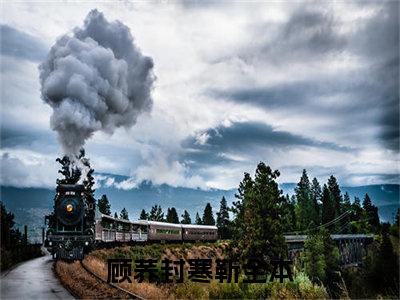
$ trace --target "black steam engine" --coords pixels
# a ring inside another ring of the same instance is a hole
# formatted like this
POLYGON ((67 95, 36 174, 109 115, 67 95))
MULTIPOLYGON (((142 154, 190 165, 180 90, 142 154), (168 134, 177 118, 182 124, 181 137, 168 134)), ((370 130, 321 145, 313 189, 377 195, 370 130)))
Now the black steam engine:
POLYGON ((78 184, 82 172, 77 168, 73 169, 70 174, 70 160, 65 157, 61 160, 57 160, 63 165, 61 173, 65 176, 65 179, 57 180, 57 184, 56 193, 54 201, 54 210, 52 214, 46 216, 45 220, 47 227, 45 245, 51 253, 53 258, 62 259, 83 259, 84 253, 88 251, 92 245, 94 241, 95 211, 95 201, 91 188, 93 184, 92 169, 90 169, 87 179, 83 181, 83 184, 78 184))

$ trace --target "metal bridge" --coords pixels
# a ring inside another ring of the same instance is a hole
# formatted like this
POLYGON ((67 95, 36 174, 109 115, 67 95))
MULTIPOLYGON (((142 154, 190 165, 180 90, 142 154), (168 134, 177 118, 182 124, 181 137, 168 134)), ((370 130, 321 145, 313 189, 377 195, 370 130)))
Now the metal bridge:
POLYGON ((307 238, 307 233, 316 231, 323 228, 331 228, 331 232, 335 231, 338 233, 336 234, 331 234, 331 238, 335 241, 338 247, 340 255, 340 262, 342 266, 356 266, 362 263, 367 253, 367 248, 368 244, 372 243, 374 239, 374 234, 340 234, 352 223, 347 218, 352 212, 349 210, 332 220, 326 223, 313 228, 284 234, 285 239, 288 246, 289 257, 293 259, 300 255, 304 248, 304 243, 307 238), (337 231, 334 229, 338 224, 342 225, 337 231))
MULTIPOLYGON (((340 262, 342 266, 356 266, 362 263, 363 259, 367 253, 367 246, 372 242, 374 238, 374 234, 332 234, 331 237, 336 243, 338 247, 340 255, 340 262)), ((292 259, 297 257, 304 249, 304 243, 307 239, 307 235, 284 235, 285 239, 288 246, 289 257, 292 259)))

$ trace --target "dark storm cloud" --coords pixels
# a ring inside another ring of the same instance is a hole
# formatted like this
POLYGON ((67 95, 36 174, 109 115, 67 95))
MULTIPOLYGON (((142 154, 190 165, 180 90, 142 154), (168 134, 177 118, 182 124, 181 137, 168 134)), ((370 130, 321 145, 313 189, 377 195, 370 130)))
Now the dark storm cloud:
POLYGON ((354 42, 350 45, 359 53, 373 59, 381 60, 385 60, 397 57, 399 56, 399 42, 398 44, 399 36, 399 1, 386 1, 376 13, 376 15, 372 18, 367 23, 360 27, 359 31, 354 33, 351 37, 354 42))
POLYGON ((271 55, 278 58, 277 62, 283 58, 287 60, 298 59, 304 59, 311 60, 319 56, 343 50, 347 42, 346 37, 338 33, 334 17, 332 14, 312 8, 296 10, 284 27, 282 26, 275 42, 266 44, 261 49, 261 54, 265 56, 267 60, 271 55))
POLYGON ((247 61, 264 59, 273 64, 282 65, 300 61, 311 61, 327 55, 341 52, 347 46, 347 37, 340 33, 340 26, 331 12, 323 11, 316 6, 309 7, 305 5, 295 11, 290 17, 287 23, 275 28, 269 28, 272 24, 264 24, 253 29, 254 35, 261 38, 260 42, 255 44, 255 48, 251 50, 241 56, 247 61), (266 37, 265 32, 270 32, 272 29, 275 33, 271 41, 270 34, 266 37), (251 56, 254 52, 256 56, 251 56))
POLYGON ((18 30, 7 25, 0 25, 1 53, 2 55, 13 56, 13 57, 25 59, 37 62, 43 60, 46 56, 48 48, 43 42, 36 38, 24 32, 18 30))
POLYGON ((343 113, 348 112, 348 107, 357 109, 361 103, 366 104, 373 99, 363 98, 376 91, 366 82, 353 80, 350 85, 348 77, 338 78, 335 76, 330 76, 292 82, 287 82, 274 85, 254 88, 241 88, 226 90, 212 90, 208 92, 212 97, 223 98, 241 103, 248 103, 268 109, 290 108, 303 109, 310 111, 314 110, 320 112, 325 108, 330 114, 333 110, 338 113, 343 113), (314 101, 323 97, 335 96, 341 94, 357 94, 358 97, 354 98, 352 102, 347 104, 345 108, 338 106, 327 107, 322 101, 314 101))
POLYGON ((374 16, 366 20, 361 20, 354 24, 354 29, 343 34, 343 25, 331 11, 315 6, 304 6, 293 13, 286 23, 276 28, 276 34, 268 38, 263 34, 267 25, 253 29, 255 35, 259 37, 259 41, 254 43, 250 48, 246 46, 240 56, 245 63, 256 66, 262 64, 267 68, 271 65, 278 66, 284 70, 291 67, 293 63, 321 63, 321 73, 330 61, 342 57, 356 57, 361 67, 352 71, 342 68, 328 75, 291 74, 290 82, 282 82, 272 85, 223 88, 210 91, 211 95, 217 98, 253 105, 268 110, 277 110, 284 111, 286 115, 306 115, 310 116, 336 118, 335 131, 342 132, 358 126, 361 133, 363 128, 371 128, 370 132, 379 132, 374 138, 387 149, 399 151, 399 30, 398 1, 384 3, 376 12, 374 16), (303 79, 294 81, 298 75, 303 79))
POLYGON ((304 146, 307 147, 314 147, 334 150, 339 151, 350 151, 351 149, 331 143, 323 142, 301 136, 284 131, 276 130, 270 125, 257 122, 237 122, 228 127, 222 126, 210 129, 200 134, 207 136, 206 143, 200 143, 196 137, 191 137, 183 142, 183 147, 187 150, 186 157, 189 161, 193 161, 200 164, 227 163, 233 160, 223 154, 230 153, 238 154, 242 153, 247 155, 250 148, 253 151, 259 147, 264 147, 273 149, 292 148, 304 146))
POLYGON ((1 144, 3 148, 14 148, 27 147, 31 150, 38 150, 43 151, 47 149, 56 150, 56 139, 55 135, 50 131, 45 131, 38 129, 23 127, 9 122, 1 124, 1 144))
POLYGON ((381 107, 381 114, 378 116, 380 128, 379 138, 387 148, 399 151, 399 132, 400 125, 399 120, 400 112, 399 89, 399 1, 388 1, 379 11, 376 18, 374 18, 363 27, 354 37, 354 51, 358 53, 374 63, 370 70, 373 79, 376 83, 377 92, 380 96, 377 102, 381 107))
MULTIPOLYGON (((199 168, 211 165, 222 165, 226 167, 235 162, 235 160, 231 158, 224 156, 222 152, 216 152, 211 150, 206 147, 203 149, 197 145, 193 146, 197 148, 185 148, 186 152, 181 159, 185 162, 185 164, 189 166, 193 169, 199 169, 199 168)), ((186 147, 190 147, 188 142, 185 140, 186 147)))

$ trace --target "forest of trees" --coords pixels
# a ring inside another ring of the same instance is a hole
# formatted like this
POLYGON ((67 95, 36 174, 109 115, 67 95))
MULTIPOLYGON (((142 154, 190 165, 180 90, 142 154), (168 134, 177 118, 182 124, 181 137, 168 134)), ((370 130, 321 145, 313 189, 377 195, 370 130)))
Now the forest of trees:
POLYGON ((302 254, 296 262, 296 268, 307 275, 313 283, 324 285, 331 297, 336 298, 342 297, 369 298, 379 295, 398 296, 399 290, 399 255, 394 250, 392 241, 396 242, 398 248, 399 228, 399 209, 394 224, 380 222, 378 210, 367 193, 361 202, 357 197, 352 202, 347 192, 342 194, 336 178, 331 175, 323 187, 315 177, 310 181, 306 170, 304 170, 292 196, 282 194, 278 187, 277 179, 280 173, 260 162, 253 178, 246 172, 236 195, 237 200, 229 209, 233 217, 230 222, 228 214, 224 213, 226 209, 225 199, 221 200, 220 210, 217 220, 221 236, 230 237, 242 251, 242 257, 263 257, 266 262, 277 257, 287 255, 286 247, 283 237, 284 233, 308 235, 302 254), (339 250, 329 235, 335 233, 373 233, 376 237, 374 242, 368 248, 366 261, 362 268, 352 269, 341 269, 339 263, 339 250))
MULTIPOLYGON (((165 217, 160 205, 155 204, 150 210, 148 214, 143 208, 140 214, 139 219, 144 220, 157 221, 173 223, 180 224, 178 223, 185 224, 191 224, 192 222, 191 216, 187 210, 185 210, 181 217, 180 221, 179 219, 177 211, 175 207, 167 208, 167 213, 165 217)), ((216 224, 213 213, 212 208, 210 203, 207 203, 204 210, 202 219, 197 212, 195 220, 195 224, 202 225, 214 225, 216 224)))

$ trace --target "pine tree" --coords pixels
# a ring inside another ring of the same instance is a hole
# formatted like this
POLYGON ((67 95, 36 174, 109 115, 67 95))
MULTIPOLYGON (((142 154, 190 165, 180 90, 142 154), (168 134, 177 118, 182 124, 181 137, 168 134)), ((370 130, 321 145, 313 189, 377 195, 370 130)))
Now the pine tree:
POLYGON ((191 220, 190 215, 185 209, 184 212, 181 217, 182 217, 181 224, 191 224, 191 220))
POLYGON ((151 209, 149 217, 149 220, 154 221, 158 221, 163 222, 164 220, 164 212, 163 214, 161 206, 157 205, 154 205, 151 209))
POLYGON ((370 232, 370 227, 367 221, 366 215, 362 207, 361 208, 360 200, 357 196, 356 198, 355 196, 354 201, 351 205, 351 223, 350 232, 353 233, 366 233, 370 232))
POLYGON ((170 209, 169 207, 167 211, 166 222, 170 223, 174 223, 179 224, 179 220, 177 212, 175 208, 173 207, 170 209))
POLYGON ((342 210, 343 212, 351 210, 351 206, 350 197, 348 193, 349 192, 345 192, 345 193, 343 197, 343 206, 342 210))
POLYGON ((111 216, 111 206, 106 195, 102 195, 102 196, 98 201, 98 205, 99 211, 103 214, 111 216))
MULTIPOLYGON (((340 215, 344 213, 342 210, 343 204, 343 199, 342 197, 340 188, 338 183, 335 177, 332 174, 328 180, 328 188, 332 198, 334 211, 334 218, 336 218, 340 216, 340 215)), ((332 226, 330 227, 332 231, 336 231, 342 228, 347 224, 348 220, 348 218, 344 218, 337 222, 332 226)))
POLYGON ((322 194, 322 224, 328 223, 334 219, 335 219, 335 207, 333 199, 329 190, 326 184, 324 184, 322 194))
POLYGON ((373 290, 377 293, 383 294, 388 296, 390 295, 393 297, 387 297, 398 299, 399 291, 399 261, 388 233, 388 226, 383 226, 382 231, 382 240, 377 248, 372 248, 366 262, 367 278, 367 283, 370 287, 373 290))
POLYGON ((227 205, 227 202, 224 196, 223 196, 220 203, 220 209, 218 213, 217 211, 217 222, 218 232, 221 239, 225 239, 230 238, 230 226, 229 213, 227 205))
POLYGON ((379 215, 378 212, 378 208, 374 205, 373 205, 371 200, 368 194, 366 194, 363 201, 363 208, 365 212, 367 221, 371 226, 372 230, 377 231, 379 227, 380 223, 379 215))
POLYGON ((196 214, 196 222, 195 220, 196 225, 202 225, 202 221, 200 217, 198 211, 196 214))
POLYGON ((340 256, 339 251, 335 244, 331 238, 329 232, 325 229, 324 229, 314 234, 310 234, 304 244, 304 250, 301 256, 304 263, 304 270, 313 282, 318 283, 322 282, 326 286, 328 287, 332 298, 339 298, 340 292, 338 289, 340 277, 337 276, 339 269, 339 258, 340 256))
POLYGON ((279 171, 273 171, 261 161, 257 167, 254 181, 246 172, 243 180, 240 184, 236 196, 238 201, 234 202, 232 210, 235 217, 233 221, 233 239, 238 243, 238 247, 242 250, 242 255, 247 258, 254 257, 261 259, 267 262, 266 269, 270 270, 271 266, 268 262, 273 258, 286 255, 286 246, 283 234, 283 228, 281 222, 283 211, 282 205, 286 199, 282 196, 282 192, 278 187, 277 179, 280 174, 279 171))
POLYGON ((362 219, 363 209, 362 210, 360 199, 357 197, 355 197, 352 206, 353 217, 351 218, 355 221, 360 221, 362 219))
POLYGON ((238 200, 233 202, 233 206, 229 209, 235 216, 232 222, 232 235, 234 240, 239 241, 241 237, 245 236, 247 228, 245 222, 245 210, 244 203, 248 202, 252 196, 253 192, 253 187, 254 183, 249 173, 244 173, 244 178, 239 184, 238 193, 234 195, 238 200))
POLYGON ((400 208, 398 208, 395 216, 394 217, 394 223, 392 225, 390 231, 392 236, 399 237, 400 226, 399 225, 400 212, 400 208))
POLYGON ((14 218, 14 214, 10 212, 7 211, 6 208, 2 202, 0 202, 0 212, 1 224, 0 229, 1 234, 0 238, 1 242, 1 246, 5 248, 9 248, 12 244, 12 229, 15 224, 14 218))
POLYGON ((117 219, 118 219, 118 215, 116 211, 114 214, 114 218, 117 219))
POLYGON ((297 224, 298 224, 297 218, 296 215, 296 209, 297 203, 295 194, 290 197, 290 207, 292 216, 291 220, 292 224, 292 230, 298 230, 297 224))
POLYGON ((215 220, 213 215, 212 208, 210 203, 207 203, 205 208, 204 211, 202 220, 202 224, 207 225, 215 225, 215 220))
POLYGON ((323 240, 319 234, 309 234, 304 244, 304 248, 301 254, 302 261, 304 264, 304 271, 313 282, 317 282, 325 280, 326 268, 326 264, 325 260, 323 240))
POLYGON ((354 221, 353 218, 353 214, 352 205, 350 201, 350 197, 347 191, 345 193, 343 196, 343 200, 341 210, 344 214, 344 212, 348 212, 350 213, 344 220, 345 222, 349 222, 350 220, 350 223, 345 223, 348 225, 343 226, 341 232, 339 233, 350 233, 353 231, 352 227, 353 227, 351 222, 354 221))
POLYGON ((129 220, 128 211, 127 212, 126 208, 123 208, 121 211, 120 215, 120 219, 127 220, 129 220))
POLYGON ((328 187, 329 191, 330 191, 334 206, 335 214, 335 218, 342 214, 343 213, 341 210, 342 205, 342 201, 343 201, 341 193, 340 188, 336 179, 332 174, 328 180, 328 187))
POLYGON ((320 225, 321 223, 321 210, 322 196, 322 192, 321 187, 317 179, 317 178, 314 177, 312 181, 311 189, 312 201, 314 207, 313 216, 313 220, 316 225, 320 225))
POLYGON ((298 184, 295 190, 297 202, 297 214, 298 226, 299 230, 307 229, 316 225, 314 222, 315 216, 315 207, 312 198, 311 189, 309 179, 306 171, 304 168, 302 175, 298 184))
POLYGON ((284 232, 291 232, 297 230, 296 219, 296 207, 295 203, 296 199, 294 195, 291 198, 288 194, 284 197, 285 201, 282 205, 283 212, 282 217, 282 223, 284 232))
POLYGON ((149 217, 147 213, 144 209, 142 209, 139 219, 142 220, 148 220, 149 217))

